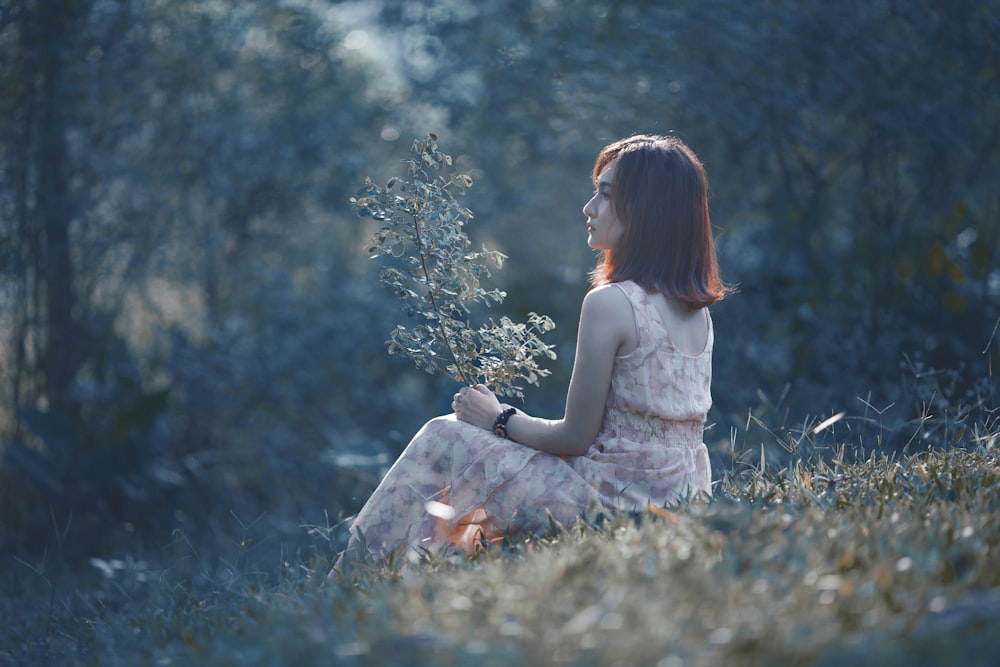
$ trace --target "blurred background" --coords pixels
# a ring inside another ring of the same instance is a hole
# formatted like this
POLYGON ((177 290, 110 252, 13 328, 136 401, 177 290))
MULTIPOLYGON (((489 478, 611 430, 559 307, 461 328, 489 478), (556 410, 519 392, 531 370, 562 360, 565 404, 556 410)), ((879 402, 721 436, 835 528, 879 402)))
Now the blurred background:
POLYGON ((510 256, 495 282, 510 294, 497 314, 546 313, 556 321, 554 374, 527 392, 526 408, 538 416, 561 417, 581 300, 596 256, 587 246, 582 207, 590 195, 592 161, 605 142, 635 133, 677 133, 707 165, 723 277, 740 291, 716 306, 715 401, 706 438, 719 475, 762 453, 790 459, 801 445, 905 452, 940 445, 993 414, 1000 353, 1000 1, 773 1, 443 0, 0 0, 0 548, 34 555, 56 547, 90 555, 234 538, 282 552, 338 535, 334 528, 360 506, 386 467, 427 418, 447 411, 455 385, 387 354, 383 340, 403 316, 366 253, 371 221, 354 215, 348 201, 365 180, 403 176, 411 142, 431 132, 475 184, 463 202, 477 215, 469 235, 510 256), (842 412, 837 424, 813 435, 816 424, 842 412))

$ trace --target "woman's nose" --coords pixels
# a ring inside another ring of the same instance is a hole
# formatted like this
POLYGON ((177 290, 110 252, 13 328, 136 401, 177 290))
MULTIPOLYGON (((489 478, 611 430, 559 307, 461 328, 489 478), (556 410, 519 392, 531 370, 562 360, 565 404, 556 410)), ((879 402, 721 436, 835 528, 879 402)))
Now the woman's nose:
POLYGON ((591 218, 595 217, 593 210, 594 197, 592 197, 585 205, 583 208, 583 213, 587 218, 591 218))

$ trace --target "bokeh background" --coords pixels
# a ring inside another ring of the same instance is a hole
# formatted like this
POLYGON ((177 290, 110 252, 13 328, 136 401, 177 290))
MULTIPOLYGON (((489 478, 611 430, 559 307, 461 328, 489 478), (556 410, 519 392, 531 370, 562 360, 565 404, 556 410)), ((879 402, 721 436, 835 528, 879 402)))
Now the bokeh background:
POLYGON ((675 133, 691 145, 707 166, 723 276, 740 291, 716 307, 715 401, 706 438, 717 470, 735 469, 749 456, 792 457, 805 441, 822 452, 849 438, 854 454, 944 445, 996 405, 994 372, 1000 360, 1000 2, 958 0, 850 1, 367 0, 0 0, 0 547, 15 554, 55 548, 103 554, 254 534, 266 548, 285 550, 336 537, 339 520, 356 510, 387 465, 426 418, 446 411, 455 385, 387 354, 383 340, 403 315, 365 252, 371 221, 354 215, 348 201, 365 180, 402 175, 411 142, 431 132, 475 184, 463 202, 477 214, 469 235, 510 256, 495 282, 510 294, 498 312, 520 320, 531 310, 553 316, 559 359, 541 386, 527 391, 526 409, 541 416, 561 417, 580 303, 596 256, 586 245, 583 214, 593 159, 605 142, 637 132, 675 133), (816 424, 842 412, 837 424, 813 435, 816 424))

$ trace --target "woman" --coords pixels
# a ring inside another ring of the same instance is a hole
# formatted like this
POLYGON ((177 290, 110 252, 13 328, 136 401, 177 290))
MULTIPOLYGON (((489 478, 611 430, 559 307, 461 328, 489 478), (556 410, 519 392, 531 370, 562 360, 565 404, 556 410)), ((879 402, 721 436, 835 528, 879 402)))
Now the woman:
POLYGON ((724 297, 728 290, 719 277, 707 201, 707 182, 702 164, 687 146, 674 137, 634 136, 605 146, 592 169, 596 191, 583 210, 587 220, 588 244, 602 253, 592 277, 593 288, 583 300, 575 359, 563 419, 541 419, 504 405, 485 386, 465 387, 453 396, 454 414, 430 420, 414 437, 352 523, 352 538, 335 571, 348 560, 369 556, 381 561, 394 550, 406 549, 407 558, 419 558, 423 550, 447 546, 469 551, 484 540, 497 541, 506 533, 547 529, 550 516, 563 523, 602 509, 633 511, 673 504, 699 493, 711 494, 710 462, 701 437, 709 406, 713 331, 707 307, 724 297))

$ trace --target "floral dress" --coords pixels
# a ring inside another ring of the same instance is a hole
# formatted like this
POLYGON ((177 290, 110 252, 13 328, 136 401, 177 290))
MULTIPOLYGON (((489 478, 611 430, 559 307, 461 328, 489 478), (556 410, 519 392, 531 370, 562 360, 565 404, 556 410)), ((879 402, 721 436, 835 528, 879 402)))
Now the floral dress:
POLYGON ((548 530, 551 518, 564 524, 602 510, 642 511, 650 504, 660 507, 675 504, 698 492, 711 493, 711 469, 703 437, 704 422, 711 403, 711 360, 714 335, 708 310, 704 310, 709 331, 706 347, 698 356, 687 356, 677 349, 645 289, 632 282, 614 283, 624 292, 633 307, 639 343, 630 354, 616 357, 602 427, 586 453, 577 457, 562 457, 540 452, 456 419, 454 415, 435 418, 421 427, 352 522, 352 551, 363 543, 371 556, 382 560, 391 550, 406 547, 410 557, 419 556, 422 549, 452 546, 466 551, 484 539, 496 542, 506 533, 548 530))

